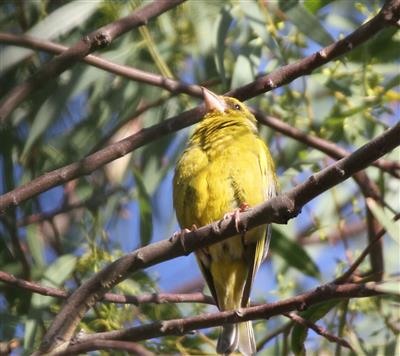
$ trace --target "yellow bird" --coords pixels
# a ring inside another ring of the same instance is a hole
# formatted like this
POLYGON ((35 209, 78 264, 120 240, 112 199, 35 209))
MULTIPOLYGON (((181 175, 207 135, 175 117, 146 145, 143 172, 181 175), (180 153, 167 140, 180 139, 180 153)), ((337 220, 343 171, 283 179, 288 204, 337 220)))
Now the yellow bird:
MULTIPOLYGON (((196 128, 189 140, 187 147, 178 161, 176 166, 173 184, 173 198, 178 221, 182 229, 202 226, 223 218, 230 212, 259 204, 274 196, 277 191, 277 182, 273 160, 265 143, 259 136, 256 119, 245 105, 235 98, 219 96, 203 88, 203 92, 206 114, 196 128)), ((197 251, 196 256, 199 266, 211 292, 220 310, 234 310, 248 306, 251 287, 255 275, 268 249, 270 233, 267 224, 197 251)), ((229 354, 237 350, 244 355, 253 355, 257 351, 251 321, 237 324, 225 324, 217 342, 217 352, 221 354, 229 354)))

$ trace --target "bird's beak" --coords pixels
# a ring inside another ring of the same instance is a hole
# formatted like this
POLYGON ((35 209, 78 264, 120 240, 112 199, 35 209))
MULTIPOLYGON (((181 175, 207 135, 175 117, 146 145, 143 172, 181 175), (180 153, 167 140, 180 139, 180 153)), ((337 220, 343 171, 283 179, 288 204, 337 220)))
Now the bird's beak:
POLYGON ((207 89, 203 87, 202 88, 203 95, 205 107, 207 112, 214 110, 215 110, 222 113, 223 112, 227 109, 227 106, 224 100, 219 96, 207 89))

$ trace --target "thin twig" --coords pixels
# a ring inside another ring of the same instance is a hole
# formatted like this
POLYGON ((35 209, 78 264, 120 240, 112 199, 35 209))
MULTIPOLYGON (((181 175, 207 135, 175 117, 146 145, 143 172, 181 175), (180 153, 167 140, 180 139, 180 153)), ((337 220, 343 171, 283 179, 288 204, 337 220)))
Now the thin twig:
POLYGON ((282 333, 287 332, 293 326, 293 322, 291 321, 286 323, 269 333, 264 337, 257 343, 257 351, 259 351, 264 348, 265 345, 271 340, 282 333))
POLYGON ((119 192, 123 192, 126 190, 121 187, 118 187, 111 189, 107 192, 101 193, 99 194, 98 192, 87 199, 80 201, 63 203, 61 206, 52 210, 45 212, 37 213, 26 216, 17 221, 17 227, 21 227, 33 224, 51 220, 56 216, 60 214, 68 212, 72 210, 81 208, 85 207, 89 209, 100 205, 107 200, 110 196, 119 192))
MULTIPOLYGON (((176 303, 201 303, 214 305, 215 303, 212 297, 203 294, 199 292, 195 292, 193 293, 149 293, 136 296, 130 295, 124 295, 112 293, 106 293, 101 300, 105 302, 124 304, 131 304, 136 305, 152 303, 153 304, 176 303)), ((20 288, 30 292, 46 296, 66 299, 72 294, 64 290, 52 287, 45 286, 35 282, 31 282, 17 277, 4 271, 0 271, 0 281, 12 286, 20 288)))
MULTIPOLYGON (((128 79, 139 82, 162 88, 174 94, 183 93, 196 97, 202 97, 202 92, 200 86, 196 85, 191 85, 169 78, 133 67, 115 63, 102 57, 91 54, 81 58, 81 61, 111 73, 122 76, 128 79)), ((61 54, 68 50, 68 47, 62 45, 57 43, 42 39, 37 38, 27 35, 16 34, 0 32, 0 43, 16 45, 44 51, 56 54, 61 54)))
MULTIPOLYGON (((346 271, 340 276, 336 278, 333 282, 333 283, 338 284, 344 283, 350 280, 351 277, 356 270, 363 261, 365 258, 372 250, 375 246, 385 234, 385 229, 381 229, 376 235, 375 237, 368 245, 363 251, 360 255, 346 271)), ((400 214, 398 214, 392 220, 396 221, 400 219, 400 214)))
POLYGON ((351 345, 344 339, 329 333, 326 329, 321 327, 314 323, 308 320, 293 312, 289 312, 291 313, 283 313, 283 316, 284 315, 298 324, 311 329, 328 340, 329 341, 338 344, 347 348, 353 351, 354 351, 351 345))
POLYGON ((144 356, 152 356, 156 354, 146 349, 144 346, 134 342, 128 341, 93 339, 81 343, 73 344, 69 347, 67 351, 56 354, 59 356, 63 355, 67 356, 74 355, 80 355, 87 352, 92 351, 105 350, 126 351, 133 355, 144 356))
MULTIPOLYGON (((329 231, 326 236, 322 239, 320 234, 317 232, 313 233, 310 237, 306 229, 297 235, 296 239, 299 244, 303 245, 307 245, 328 242, 332 244, 336 244, 340 239, 340 233, 336 230, 329 231)), ((360 220, 361 221, 357 221, 350 223, 346 223, 342 228, 342 232, 347 238, 351 238, 359 235, 366 230, 366 225, 364 221, 360 220)))

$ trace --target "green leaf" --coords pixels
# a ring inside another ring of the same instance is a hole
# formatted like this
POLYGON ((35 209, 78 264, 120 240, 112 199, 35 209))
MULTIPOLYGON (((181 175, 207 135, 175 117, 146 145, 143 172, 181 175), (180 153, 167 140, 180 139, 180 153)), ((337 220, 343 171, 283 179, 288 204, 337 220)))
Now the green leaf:
POLYGON ((231 16, 229 7, 222 7, 221 11, 215 24, 214 32, 215 44, 215 60, 218 71, 223 81, 224 87, 226 87, 226 78, 224 65, 225 49, 225 40, 228 33, 229 28, 232 21, 232 16, 231 16))
MULTIPOLYGON (((46 270, 41 281, 41 284, 50 287, 60 287, 65 281, 73 272, 77 262, 77 257, 71 254, 67 254, 60 257, 51 264, 46 270)), ((35 309, 40 310, 44 309, 48 307, 53 303, 55 298, 39 294, 34 294, 32 297, 32 305, 35 309)))
POLYGON ((314 14, 315 13, 320 9, 322 8, 333 1, 335 0, 307 0, 309 1, 304 1, 304 7, 309 11, 314 14))
POLYGON ((44 254, 45 246, 41 235, 37 226, 38 225, 29 225, 27 228, 27 242, 34 261, 37 266, 37 267, 41 268, 45 266, 44 254))
MULTIPOLYGON (((53 39, 68 32, 84 22, 95 12, 97 8, 102 2, 101 0, 93 0, 89 1, 74 1, 58 8, 25 33, 30 36, 48 40, 53 39)), ((8 46, 2 51, 1 58, 1 70, 4 72, 11 67, 15 65, 33 53, 32 50, 14 46, 8 46)))
POLYGON ((267 42, 270 36, 267 31, 266 19, 264 17, 262 11, 259 6, 257 2, 249 2, 239 2, 239 5, 245 16, 250 26, 257 36, 258 36, 266 42, 267 42))
POLYGON ((398 50, 400 43, 399 35, 396 28, 389 27, 384 29, 378 33, 368 41, 356 48, 347 55, 347 58, 353 61, 358 62, 363 62, 370 61, 371 58, 374 58, 374 63, 391 63, 398 60, 398 50))
MULTIPOLYGON (((304 312, 299 313, 300 316, 305 319, 314 323, 324 317, 330 310, 338 305, 342 301, 338 300, 332 300, 325 303, 321 303, 312 306, 304 312)), ((292 330, 291 338, 291 342, 292 350, 296 355, 300 355, 304 353, 305 349, 304 344, 307 337, 308 332, 308 328, 299 324, 295 324, 292 330)))
POLYGON ((70 276, 76 266, 77 258, 75 255, 67 254, 60 257, 47 268, 44 274, 43 278, 50 282, 55 286, 61 286, 66 279, 70 276))
POLYGON ((66 104, 71 98, 75 88, 80 81, 85 67, 75 67, 74 69, 64 73, 64 77, 68 77, 68 81, 62 84, 54 86, 52 93, 41 106, 39 110, 34 117, 32 126, 29 132, 29 135, 25 144, 22 155, 22 160, 26 159, 26 156, 36 142, 43 134, 61 115, 62 111, 66 109, 66 104))
POLYGON ((393 238, 399 245, 400 243, 400 223, 393 220, 394 215, 390 213, 388 209, 385 209, 380 206, 371 198, 367 198, 367 204, 372 213, 379 222, 384 228, 389 236, 393 238))
POLYGON ((321 24, 317 17, 313 15, 310 11, 297 1, 284 1, 280 0, 279 5, 282 11, 284 11, 289 21, 293 23, 298 29, 301 32, 306 36, 322 46, 326 46, 334 42, 334 40, 321 24))
POLYGON ((152 233, 152 213, 151 198, 147 191, 141 175, 138 171, 134 170, 134 174, 138 196, 138 200, 140 211, 140 226, 141 242, 141 246, 145 246, 151 241, 152 233))
POLYGON ((297 269, 303 273, 312 277, 319 278, 320 274, 318 266, 317 266, 303 247, 296 243, 287 236, 279 226, 273 225, 273 228, 271 242, 271 250, 276 253, 284 259, 288 265, 297 269))
POLYGON ((234 69, 233 71, 231 84, 231 88, 236 88, 252 81, 255 77, 251 62, 249 56, 247 56, 239 55, 235 63, 234 69))
POLYGON ((65 105, 65 103, 68 97, 67 95, 61 95, 62 90, 58 91, 59 87, 56 91, 59 92, 55 95, 53 95, 46 100, 40 108, 35 117, 23 150, 22 155, 22 160, 26 159, 26 155, 30 152, 32 147, 43 134, 56 119, 65 105))
POLYGON ((35 340, 37 335, 38 329, 39 328, 38 321, 34 319, 29 319, 25 322, 24 339, 24 343, 23 345, 25 350, 29 351, 33 351, 35 344, 35 340))

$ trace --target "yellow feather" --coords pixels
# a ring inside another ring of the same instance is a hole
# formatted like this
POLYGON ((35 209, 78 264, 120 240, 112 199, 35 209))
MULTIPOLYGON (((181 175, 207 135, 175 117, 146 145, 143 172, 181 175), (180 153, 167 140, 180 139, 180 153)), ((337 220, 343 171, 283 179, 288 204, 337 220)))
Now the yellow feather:
MULTIPOLYGON (((244 104, 234 98, 217 96, 207 90, 205 94, 206 106, 209 110, 192 134, 187 147, 178 161, 176 167, 173 185, 174 191, 174 204, 179 224, 183 228, 200 227, 222 218, 226 214, 240 207, 244 203, 253 206, 261 203, 276 194, 277 184, 273 160, 266 145, 258 135, 255 118, 244 104)), ((263 225, 247 232, 244 236, 239 235, 196 252, 196 256, 203 274, 220 310, 232 310, 248 305, 251 284, 265 254, 265 245, 268 249, 268 239, 266 235, 267 226, 263 225)), ((231 353, 237 348, 244 354, 251 354, 255 352, 254 338, 250 323, 241 323, 239 328, 226 326, 218 342, 217 351, 221 353, 231 353)))

